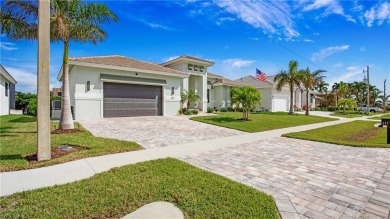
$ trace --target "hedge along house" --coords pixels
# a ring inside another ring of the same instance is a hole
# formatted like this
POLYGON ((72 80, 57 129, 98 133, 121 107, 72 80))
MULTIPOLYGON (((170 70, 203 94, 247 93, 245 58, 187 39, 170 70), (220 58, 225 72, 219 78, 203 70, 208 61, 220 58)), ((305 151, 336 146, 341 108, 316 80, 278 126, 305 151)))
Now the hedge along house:
MULTIPOLYGON (((158 64, 136 60, 128 57, 113 55, 115 56, 102 56, 80 57, 69 58, 69 80, 71 104, 75 120, 114 117, 147 116, 170 115, 177 115, 181 106, 180 102, 181 98, 180 94, 185 90, 194 90, 200 97, 200 103, 196 106, 191 105, 191 108, 197 108, 201 111, 206 112, 208 107, 228 107, 230 102, 230 88, 235 82, 213 74, 208 75, 207 68, 215 63, 209 61, 189 56, 182 56, 162 64, 158 64)), ((58 76, 58 80, 62 81, 62 68, 58 76)))
POLYGON ((3 115, 9 115, 11 109, 15 109, 15 86, 17 82, 16 81, 6 69, 0 64, 0 116, 3 115))
MULTIPOLYGON (((235 81, 239 82, 255 87, 262 95, 262 106, 263 110, 272 112, 285 111, 289 111, 290 103, 290 90, 288 85, 284 86, 281 91, 277 91, 276 84, 274 81, 275 76, 268 76, 266 82, 263 82, 250 75, 236 80, 235 81)), ((293 105, 297 108, 303 108, 306 103, 306 96, 304 90, 295 86, 293 94, 293 105)), ((309 106, 313 108, 315 107, 315 100, 316 96, 314 95, 319 92, 313 91, 309 91, 309 106)))

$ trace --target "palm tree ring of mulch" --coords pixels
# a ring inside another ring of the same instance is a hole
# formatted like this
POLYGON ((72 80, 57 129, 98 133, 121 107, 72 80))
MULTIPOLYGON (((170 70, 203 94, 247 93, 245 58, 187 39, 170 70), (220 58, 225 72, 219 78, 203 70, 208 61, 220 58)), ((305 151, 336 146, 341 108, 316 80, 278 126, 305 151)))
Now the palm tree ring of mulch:
MULTIPOLYGON (((88 150, 89 149, 84 147, 72 145, 59 145, 61 146, 52 147, 51 150, 51 159, 57 158, 65 155, 71 153, 78 151, 84 150, 88 150)), ((25 156, 25 159, 30 162, 37 162, 37 153, 36 153, 29 155, 25 156)))
POLYGON ((76 128, 78 129, 57 129, 51 132, 51 134, 69 134, 74 133, 83 132, 83 130, 76 128))

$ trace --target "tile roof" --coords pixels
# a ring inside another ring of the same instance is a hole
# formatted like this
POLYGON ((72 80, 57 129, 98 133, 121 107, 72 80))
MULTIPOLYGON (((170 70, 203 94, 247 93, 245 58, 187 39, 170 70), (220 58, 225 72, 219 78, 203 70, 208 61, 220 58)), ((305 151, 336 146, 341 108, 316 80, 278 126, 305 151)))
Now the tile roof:
MULTIPOLYGON (((155 71, 163 73, 167 73, 174 74, 179 76, 183 76, 187 75, 188 76, 190 74, 170 68, 165 67, 158 64, 138 60, 123 56, 117 55, 112 55, 110 56, 98 56, 76 57, 70 57, 69 60, 73 61, 96 64, 112 66, 117 66, 121 67, 139 69, 144 70, 155 71)), ((71 61, 70 64, 72 64, 71 61)))
POLYGON ((170 64, 173 63, 177 62, 184 59, 190 59, 202 62, 205 62, 209 64, 210 66, 216 64, 213 62, 208 60, 202 59, 196 57, 185 55, 183 55, 178 57, 161 64, 161 65, 165 66, 170 64))
POLYGON ((221 83, 216 83, 216 85, 219 84, 234 86, 247 86, 247 84, 237 81, 235 81, 228 79, 224 77, 223 76, 208 72, 207 75, 208 77, 212 78, 221 79, 221 83))
POLYGON ((237 82, 245 83, 245 84, 253 86, 257 88, 266 87, 271 87, 275 84, 274 83, 273 81, 275 76, 267 76, 267 81, 265 82, 260 81, 256 79, 253 76, 249 75, 248 76, 238 79, 234 80, 237 82))

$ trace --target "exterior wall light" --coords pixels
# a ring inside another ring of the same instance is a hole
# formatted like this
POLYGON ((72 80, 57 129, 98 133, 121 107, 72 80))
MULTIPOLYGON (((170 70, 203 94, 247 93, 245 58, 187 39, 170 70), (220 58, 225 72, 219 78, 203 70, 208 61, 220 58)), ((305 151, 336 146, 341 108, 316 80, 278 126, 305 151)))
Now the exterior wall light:
POLYGON ((172 87, 171 90, 171 95, 174 95, 174 87, 172 87))
POLYGON ((90 91, 90 81, 87 81, 87 91, 90 91))

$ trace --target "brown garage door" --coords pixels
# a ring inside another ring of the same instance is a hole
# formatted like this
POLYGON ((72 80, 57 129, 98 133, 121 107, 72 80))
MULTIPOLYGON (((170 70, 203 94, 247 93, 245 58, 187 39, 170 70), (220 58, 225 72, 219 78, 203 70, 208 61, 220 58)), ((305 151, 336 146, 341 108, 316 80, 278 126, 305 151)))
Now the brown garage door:
POLYGON ((111 83, 104 82, 103 87, 103 92, 104 96, 103 103, 103 117, 122 117, 145 116, 153 116, 162 115, 162 86, 135 85, 131 84, 111 83))

